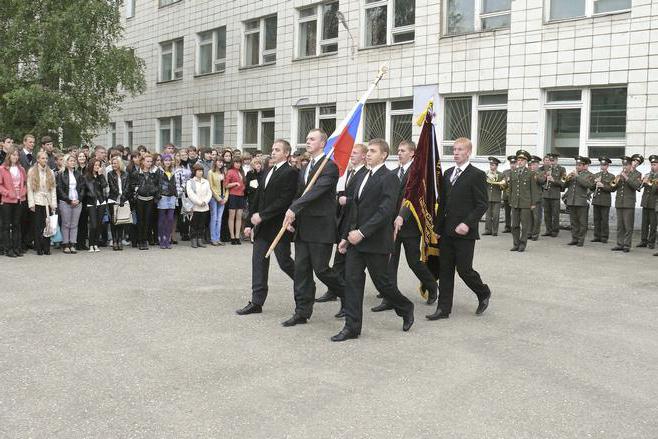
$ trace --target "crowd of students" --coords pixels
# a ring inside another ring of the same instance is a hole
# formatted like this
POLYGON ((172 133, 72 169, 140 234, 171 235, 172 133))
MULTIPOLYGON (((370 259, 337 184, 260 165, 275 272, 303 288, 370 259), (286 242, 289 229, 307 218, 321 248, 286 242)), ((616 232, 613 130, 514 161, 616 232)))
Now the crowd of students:
MULTIPOLYGON (((151 152, 141 144, 135 151, 119 146, 107 149, 102 146, 70 147, 65 152, 55 148, 53 138, 44 136, 37 149, 34 135, 27 134, 18 146, 8 134, 0 137, 0 253, 10 257, 21 257, 31 248, 39 255, 50 255, 52 246, 67 254, 74 254, 80 251, 97 252, 110 245, 115 252, 129 245, 144 251, 157 244, 162 249, 169 249, 179 241, 190 241, 192 247, 220 246, 227 242, 239 246, 243 240, 243 219, 250 199, 256 191, 260 173, 269 166, 269 157, 257 150, 253 155, 229 148, 178 148, 172 144, 166 144, 161 153, 151 152), (59 230, 53 237, 46 226, 51 215, 57 215, 59 230)), ((291 155, 291 164, 300 168, 309 160, 305 153, 291 155)))

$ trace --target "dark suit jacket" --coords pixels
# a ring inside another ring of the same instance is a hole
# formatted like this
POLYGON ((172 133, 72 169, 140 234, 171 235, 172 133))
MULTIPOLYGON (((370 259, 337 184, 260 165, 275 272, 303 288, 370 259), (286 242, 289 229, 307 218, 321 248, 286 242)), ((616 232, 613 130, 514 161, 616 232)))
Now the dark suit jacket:
POLYGON ((436 232, 440 235, 466 239, 479 239, 478 224, 488 207, 488 202, 486 178, 486 174, 470 164, 457 179, 453 187, 450 183, 450 179, 456 167, 451 167, 444 173, 441 193, 439 215, 436 228, 436 232), (455 229, 461 222, 469 226, 469 233, 463 236, 456 233, 455 229))
POLYGON ((259 225, 254 228, 254 238, 263 239, 268 241, 272 241, 279 231, 283 223, 285 213, 292 202, 295 196, 297 190, 298 174, 298 170, 292 167, 287 163, 283 163, 278 170, 274 171, 266 187, 265 182, 269 169, 262 171, 259 176, 259 185, 253 196, 253 201, 249 204, 248 223, 253 213, 259 213, 262 221, 259 225))
POLYGON ((349 231, 344 230, 349 226, 348 222, 350 205, 354 198, 355 194, 359 187, 364 175, 368 173, 368 170, 366 166, 362 166, 351 178, 344 191, 338 194, 338 196, 344 196, 347 198, 345 206, 339 206, 337 218, 339 232, 341 236, 349 231))
MULTIPOLYGON (((308 242, 327 243, 335 243, 337 238, 336 205, 336 186, 339 175, 338 166, 330 159, 322 171, 311 190, 304 194, 307 184, 304 180, 306 166, 299 172, 297 198, 289 208, 296 214, 295 226, 295 240, 300 240, 308 242)), ((322 163, 323 159, 318 161, 311 170, 308 180, 309 183, 322 163)))
POLYGON ((20 147, 19 154, 19 161, 23 167, 26 171, 27 172, 36 162, 36 153, 33 151, 31 154, 31 160, 29 159, 28 158, 24 150, 24 148, 20 147))
MULTIPOLYGON (((398 215, 404 219, 403 225, 398 234, 399 238, 420 236, 420 232, 417 224, 412 214, 410 209, 401 206, 405 194, 408 177, 411 167, 409 167, 403 177, 399 184, 399 192, 396 206, 399 211, 398 215)), ((397 176, 399 172, 399 167, 391 171, 397 176)))
MULTIPOLYGON (((358 197, 358 191, 365 176, 359 179, 357 188, 355 190, 355 197, 351 204, 349 212, 349 227, 347 232, 358 229, 365 237, 354 249, 365 253, 388 254, 394 251, 393 232, 393 221, 397 211, 396 203, 399 191, 399 178, 384 165, 379 169, 368 179, 360 197, 358 197)), ((347 238, 347 233, 342 237, 347 238)))

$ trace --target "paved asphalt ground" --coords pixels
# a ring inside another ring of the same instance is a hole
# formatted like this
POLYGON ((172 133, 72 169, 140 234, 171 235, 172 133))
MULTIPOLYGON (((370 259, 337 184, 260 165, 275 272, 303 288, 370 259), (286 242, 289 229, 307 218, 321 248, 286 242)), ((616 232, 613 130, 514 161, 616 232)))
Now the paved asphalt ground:
MULTIPOLYGON (((128 251, 42 257, 32 255, 19 260, 1 259, 3 277, 0 295, 0 437, 69 438, 168 438, 191 437, 240 438, 658 438, 658 258, 639 248, 626 255, 609 251, 610 245, 587 243, 585 248, 566 247, 567 233, 530 243, 526 254, 510 253, 511 236, 486 237, 477 245, 476 266, 493 290, 491 306, 482 317, 475 317, 476 299, 458 280, 455 307, 450 320, 429 323, 423 317, 435 308, 422 304, 409 268, 402 267, 399 287, 416 303, 416 323, 408 334, 401 331, 402 321, 392 313, 366 313, 361 339, 335 344, 328 340, 343 325, 333 317, 337 304, 319 304, 309 324, 285 329, 279 324, 293 313, 291 283, 273 263, 270 295, 264 313, 240 318, 233 311, 247 303, 250 291, 250 245, 193 250, 180 244, 176 250, 128 251)), ((370 283, 365 304, 368 308, 378 303, 370 283)))

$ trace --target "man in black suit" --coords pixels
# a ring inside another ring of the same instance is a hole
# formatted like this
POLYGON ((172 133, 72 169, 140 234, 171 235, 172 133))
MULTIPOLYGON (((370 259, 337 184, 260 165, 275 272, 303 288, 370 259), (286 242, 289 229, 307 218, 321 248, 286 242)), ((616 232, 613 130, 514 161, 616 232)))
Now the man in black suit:
MULTIPOLYGON (((271 156, 275 164, 261 175, 254 201, 249 207, 250 227, 245 227, 245 234, 248 238, 252 233, 254 237, 252 257, 252 300, 243 308, 235 312, 240 315, 261 313, 268 293, 268 282, 269 260, 265 255, 280 229, 283 222, 286 210, 293 200, 297 190, 298 170, 288 165, 288 158, 291 152, 291 146, 286 140, 278 139, 273 143, 271 156)), ((286 232, 276 246, 274 250, 279 266, 290 278, 294 280, 294 262, 291 257, 291 232, 286 232)))
MULTIPOLYGON (((411 211, 406 207, 401 206, 404 197, 409 171, 415 154, 416 146, 412 141, 402 141, 398 148, 399 167, 391 171, 398 176, 400 183, 396 209, 400 210, 394 222, 394 227, 396 231, 395 249, 389 260, 389 274, 393 283, 397 286, 398 270, 402 247, 404 247, 407 263, 409 267, 421 283, 422 289, 428 292, 427 303, 431 305, 437 300, 437 283, 426 264, 420 260, 420 241, 421 235, 417 223, 413 217, 411 211)), ((374 312, 378 312, 393 309, 392 305, 383 299, 381 304, 370 309, 374 312)))
MULTIPOLYGON (((352 150, 350 161, 350 168, 345 175, 344 184, 344 189, 337 192, 338 207, 337 216, 337 224, 339 232, 344 227, 348 213, 350 203, 353 198, 356 187, 356 183, 368 170, 365 165, 365 159, 367 150, 367 146, 363 144, 355 144, 352 150)), ((344 279, 344 275, 345 255, 335 251, 332 269, 344 279)), ((334 293, 328 290, 324 295, 316 299, 316 302, 323 302, 334 301, 338 298, 334 293)), ((344 313, 341 309, 335 317, 344 317, 344 313)))
POLYGON ((303 167, 299 175, 297 198, 286 212, 284 222, 290 231, 294 230, 295 254, 294 294, 296 306, 293 316, 284 322, 282 326, 292 326, 306 323, 311 316, 315 299, 315 285, 313 274, 341 299, 344 295, 344 280, 328 266, 334 245, 337 239, 336 208, 336 189, 339 173, 337 165, 329 158, 312 187, 307 191, 307 187, 321 166, 325 156, 323 151, 328 137, 321 129, 312 129, 307 136, 306 148, 311 158, 309 164, 303 167))
MULTIPOLYGON (((23 139, 23 145, 19 152, 19 161, 26 172, 34 165, 36 164, 36 154, 34 153, 35 137, 31 134, 26 134, 23 139)), ((34 240, 33 231, 34 212, 29 209, 25 208, 21 217, 22 243, 23 249, 25 252, 28 248, 32 248, 34 240)))
POLYGON ((398 315, 403 318, 403 331, 408 331, 414 323, 414 305, 402 294, 391 280, 388 271, 388 258, 394 247, 392 222, 396 212, 396 205, 399 183, 397 176, 387 169, 384 163, 389 153, 389 146, 384 139, 373 139, 368 143, 367 163, 370 170, 361 180, 349 211, 349 226, 339 245, 339 251, 346 254, 346 264, 345 277, 346 281, 345 300, 346 319, 344 328, 330 339, 336 342, 356 338, 360 335, 362 326, 363 300, 366 267, 376 288, 393 307, 398 315))
POLYGON ((479 220, 488 208, 486 174, 470 164, 469 160, 472 150, 472 142, 466 138, 459 138, 454 142, 453 151, 455 166, 448 169, 444 174, 440 202, 442 202, 435 232, 439 235, 440 257, 439 290, 438 304, 436 312, 426 317, 431 320, 448 318, 452 310, 455 270, 470 289, 477 295, 479 302, 476 314, 482 314, 488 306, 491 292, 488 286, 482 282, 479 273, 472 268, 475 242, 479 238, 478 227, 479 220))

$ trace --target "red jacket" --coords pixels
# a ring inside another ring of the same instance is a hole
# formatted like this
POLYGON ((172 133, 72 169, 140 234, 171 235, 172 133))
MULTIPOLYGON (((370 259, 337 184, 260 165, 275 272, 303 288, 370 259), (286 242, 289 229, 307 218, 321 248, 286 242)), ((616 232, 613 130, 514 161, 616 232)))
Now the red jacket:
POLYGON ((23 167, 19 166, 21 177, 20 194, 17 200, 12 177, 9 169, 3 165, 0 165, 0 197, 1 203, 8 203, 15 204, 21 201, 25 201, 27 192, 26 177, 26 173, 23 167))

